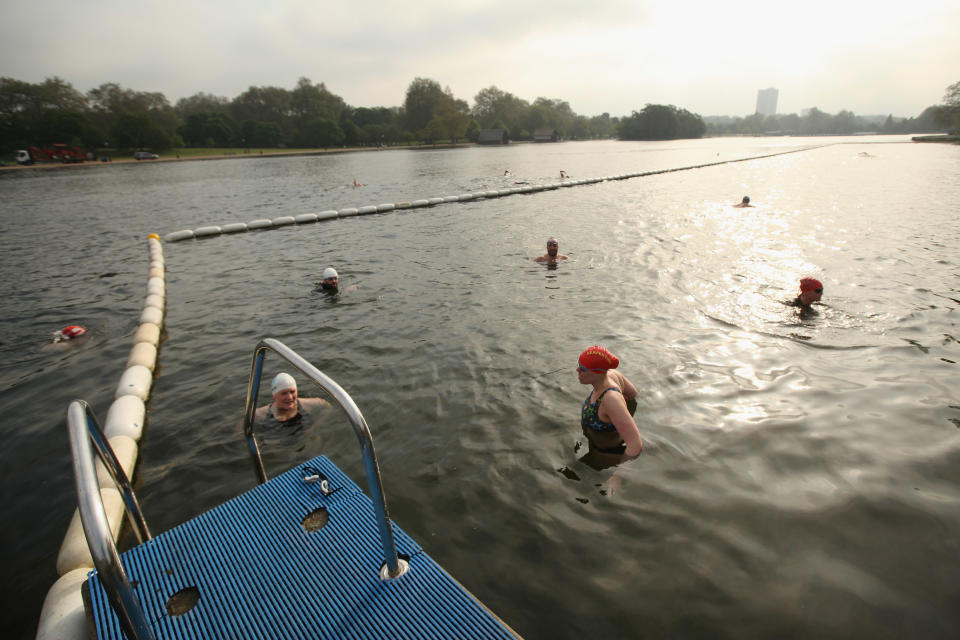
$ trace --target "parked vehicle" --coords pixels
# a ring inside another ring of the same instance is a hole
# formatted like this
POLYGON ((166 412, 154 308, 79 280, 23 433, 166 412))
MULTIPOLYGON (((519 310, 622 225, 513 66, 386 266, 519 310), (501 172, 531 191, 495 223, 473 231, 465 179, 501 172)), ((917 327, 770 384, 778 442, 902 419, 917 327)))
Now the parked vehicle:
POLYGON ((134 153, 134 158, 139 161, 140 160, 158 159, 160 157, 156 154, 151 152, 145 151, 138 151, 134 153))
POLYGON ((87 153, 78 147, 66 145, 68 144, 58 143, 45 148, 40 148, 33 146, 26 150, 18 150, 16 153, 16 161, 22 165, 31 165, 38 162, 47 162, 80 163, 88 159, 87 153))

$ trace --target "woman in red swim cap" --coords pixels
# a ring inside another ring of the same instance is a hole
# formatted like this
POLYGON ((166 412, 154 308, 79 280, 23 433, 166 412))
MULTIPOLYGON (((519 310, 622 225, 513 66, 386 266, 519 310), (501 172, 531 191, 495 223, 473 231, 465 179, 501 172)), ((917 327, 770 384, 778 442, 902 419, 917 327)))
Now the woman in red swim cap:
POLYGON ((813 302, 819 301, 822 297, 823 287, 822 283, 817 279, 810 277, 805 277, 800 280, 798 297, 793 301, 792 305, 806 309, 810 308, 813 302))
POLYGON ((618 462, 638 456, 643 447, 639 431, 628 407, 628 402, 632 403, 635 410, 636 387, 622 374, 614 370, 619 364, 619 359, 603 346, 595 345, 583 351, 579 357, 577 369, 579 383, 593 386, 581 408, 581 427, 589 442, 590 451, 620 456, 618 462))

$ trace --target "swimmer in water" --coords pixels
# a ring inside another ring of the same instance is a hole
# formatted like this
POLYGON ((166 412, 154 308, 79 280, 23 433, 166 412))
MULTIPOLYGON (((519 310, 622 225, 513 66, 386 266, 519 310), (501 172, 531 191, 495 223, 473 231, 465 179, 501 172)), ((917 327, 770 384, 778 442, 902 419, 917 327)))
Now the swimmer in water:
POLYGON ((735 208, 739 208, 754 207, 750 204, 750 200, 749 196, 744 196, 741 202, 733 206, 735 208))
POLYGON ((65 341, 74 340, 84 336, 87 334, 87 330, 83 327, 78 325, 68 325, 53 334, 53 342, 55 343, 65 341))
POLYGON ((636 409, 637 389, 625 376, 615 370, 620 360, 604 347, 596 345, 588 348, 579 355, 577 370, 579 383, 593 387, 581 407, 581 428, 589 443, 590 452, 618 456, 608 462, 614 464, 637 457, 643 449, 642 439, 629 407, 636 409))
POLYGON ((811 277, 805 277, 800 280, 798 296, 793 300, 787 303, 791 306, 798 307, 803 311, 811 310, 812 303, 820 301, 823 293, 823 284, 818 280, 811 277))
POLYGON ((341 290, 339 284, 339 277, 337 272, 333 267, 328 267, 323 272, 321 281, 318 285, 317 289, 333 295, 340 294, 348 294, 352 293, 358 289, 358 284, 351 285, 341 290))
POLYGON ((364 186, 364 185, 360 183, 354 177, 353 182, 353 187, 355 188, 364 186))
POLYGON ((255 413, 255 420, 260 421, 271 419, 281 423, 289 423, 298 419, 316 412, 317 410, 331 408, 330 403, 320 398, 299 398, 296 380, 289 374, 281 372, 274 377, 271 386, 273 401, 268 405, 258 408, 255 413))
POLYGON ((534 261, 542 263, 554 263, 559 260, 567 260, 568 256, 558 253, 558 242, 556 238, 551 236, 551 237, 547 239, 546 245, 547 253, 534 259, 534 261))
POLYGON ((569 177, 564 170, 561 170, 560 173, 560 179, 566 179, 569 177))

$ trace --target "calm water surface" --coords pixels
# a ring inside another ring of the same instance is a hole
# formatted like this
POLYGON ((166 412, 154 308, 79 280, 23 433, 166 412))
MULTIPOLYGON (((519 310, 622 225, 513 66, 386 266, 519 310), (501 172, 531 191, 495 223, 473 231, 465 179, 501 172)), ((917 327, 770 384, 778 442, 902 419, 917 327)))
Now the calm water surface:
MULTIPOLYGON (((14 637, 31 638, 75 500, 63 414, 70 399, 83 398, 104 418, 127 357, 145 293, 148 233, 508 187, 516 180, 554 182, 561 168, 576 179, 680 167, 789 151, 797 153, 641 178, 164 245, 168 272, 166 325, 136 480, 147 521, 159 532, 254 485, 254 476, 238 426, 253 347, 263 335, 281 339, 339 382, 355 399, 374 432, 391 514, 447 570, 526 638, 956 638, 960 632, 960 398, 958 388, 960 289, 960 146, 910 144, 902 138, 808 139, 773 138, 640 143, 593 142, 437 151, 397 151, 318 157, 118 166, 0 174, 0 395, 3 405, 2 485, 5 625, 14 637), (574 369, 579 351, 594 343, 607 344, 641 392, 636 419, 647 448, 639 459, 621 467, 612 492, 609 475, 578 463, 579 405, 589 389, 578 385, 574 369), (802 318, 785 304, 805 273, 821 278, 826 290, 816 314, 802 318), (90 340, 65 352, 45 349, 48 334, 71 322, 91 328, 90 340), (358 291, 330 299, 312 289, 329 264, 358 291), (531 262, 552 234, 570 259, 555 269, 531 262), (731 208, 746 193, 757 207, 731 208)), ((266 458, 273 473, 322 451, 364 484, 355 438, 343 420, 333 420, 285 447, 271 443, 266 458)), ((268 356, 269 376, 281 366, 268 356)))

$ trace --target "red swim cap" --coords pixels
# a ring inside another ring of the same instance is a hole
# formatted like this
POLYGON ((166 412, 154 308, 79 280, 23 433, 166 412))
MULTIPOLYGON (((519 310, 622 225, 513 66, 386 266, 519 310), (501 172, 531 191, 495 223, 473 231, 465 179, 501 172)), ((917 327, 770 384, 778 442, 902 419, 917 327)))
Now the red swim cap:
POLYGON ((88 332, 84 327, 76 325, 68 325, 61 330, 61 333, 65 338, 70 339, 76 338, 84 335, 88 332))
POLYGON ((812 291, 816 289, 823 289, 822 283, 818 280, 813 278, 805 277, 800 280, 800 292, 804 293, 812 291))
POLYGON ((602 370, 614 369, 618 367, 620 360, 604 347, 596 345, 588 348, 581 353, 578 360, 580 364, 587 369, 602 370))

